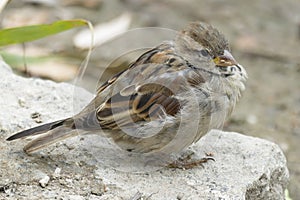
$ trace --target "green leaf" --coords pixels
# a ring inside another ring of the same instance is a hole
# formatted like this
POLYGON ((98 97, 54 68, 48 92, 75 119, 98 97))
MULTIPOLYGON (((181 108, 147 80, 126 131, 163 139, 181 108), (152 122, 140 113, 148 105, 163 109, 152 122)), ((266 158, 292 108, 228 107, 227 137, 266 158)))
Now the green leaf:
POLYGON ((76 27, 84 26, 88 26, 89 22, 85 20, 60 20, 62 21, 57 21, 51 24, 45 24, 26 26, 13 28, 5 29, 0 30, 0 46, 10 45, 11 44, 22 43, 39 39, 44 37, 62 32, 76 27))
POLYGON ((24 57, 25 56, 9 53, 8 53, 4 51, 0 51, 0 55, 2 56, 3 60, 13 68, 24 67, 24 62, 25 62, 30 65, 30 64, 41 63, 51 59, 53 59, 53 57, 49 56, 26 56, 26 61, 24 61, 24 57))

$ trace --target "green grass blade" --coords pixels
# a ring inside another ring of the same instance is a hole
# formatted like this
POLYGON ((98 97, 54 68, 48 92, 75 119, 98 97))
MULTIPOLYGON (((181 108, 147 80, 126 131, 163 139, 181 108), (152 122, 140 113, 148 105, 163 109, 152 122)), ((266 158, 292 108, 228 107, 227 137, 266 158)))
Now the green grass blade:
POLYGON ((82 19, 78 20, 67 20, 57 21, 51 24, 47 24, 35 25, 19 27, 0 30, 0 46, 4 46, 12 44, 22 43, 39 39, 44 37, 62 32, 76 27, 84 26, 88 26, 88 22, 85 20, 80 20, 82 19))

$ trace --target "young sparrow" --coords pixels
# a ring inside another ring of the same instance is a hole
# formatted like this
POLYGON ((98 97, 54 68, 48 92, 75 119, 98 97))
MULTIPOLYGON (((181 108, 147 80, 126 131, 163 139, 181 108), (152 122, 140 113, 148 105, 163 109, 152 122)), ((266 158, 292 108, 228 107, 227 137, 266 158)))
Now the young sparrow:
POLYGON ((125 70, 118 73, 103 84, 97 91, 96 97, 78 114, 69 118, 60 120, 22 131, 6 139, 13 140, 29 136, 44 134, 25 145, 24 151, 30 153, 51 144, 71 136, 75 136, 81 133, 95 133, 104 135, 110 138, 123 149, 132 152, 148 153, 157 152, 171 153, 180 151, 198 140, 209 131, 214 128, 222 128, 224 120, 228 118, 245 88, 244 84, 247 78, 247 73, 241 65, 231 55, 227 41, 219 31, 210 25, 200 22, 193 22, 177 34, 174 40, 164 42, 143 54, 125 70))

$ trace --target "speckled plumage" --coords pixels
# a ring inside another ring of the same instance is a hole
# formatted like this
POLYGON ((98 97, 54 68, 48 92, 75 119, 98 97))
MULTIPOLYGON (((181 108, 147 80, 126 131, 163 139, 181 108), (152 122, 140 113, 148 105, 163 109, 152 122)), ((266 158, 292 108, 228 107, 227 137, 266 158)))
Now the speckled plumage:
POLYGON ((104 83, 97 91, 97 95, 88 106, 75 116, 23 131, 12 136, 8 140, 44 133, 42 136, 26 145, 24 150, 29 153, 67 137, 76 135, 84 132, 101 134, 110 138, 122 148, 128 151, 145 153, 161 151, 165 153, 177 152, 197 141, 206 133, 213 128, 220 128, 231 113, 242 92, 247 75, 244 69, 237 63, 229 52, 228 42, 218 30, 207 24, 199 22, 192 22, 171 41, 167 41, 146 52, 141 56, 125 70, 117 74, 104 83))

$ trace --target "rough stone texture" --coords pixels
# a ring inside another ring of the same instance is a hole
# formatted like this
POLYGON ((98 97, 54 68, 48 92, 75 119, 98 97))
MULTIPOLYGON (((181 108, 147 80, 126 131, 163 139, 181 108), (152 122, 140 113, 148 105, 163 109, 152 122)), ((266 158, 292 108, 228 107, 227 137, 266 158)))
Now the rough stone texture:
POLYGON ((37 125, 37 121, 47 122, 72 115, 82 107, 91 99, 92 95, 69 84, 63 83, 58 84, 53 82, 30 78, 24 78, 14 75, 9 68, 1 60, 0 67, 1 80, 0 87, 0 131, 0 199, 108 199, 139 199, 143 198, 154 199, 284 199, 284 191, 288 182, 288 171, 286 165, 286 160, 281 150, 276 144, 257 138, 245 136, 237 133, 217 131, 212 131, 187 150, 194 152, 194 158, 202 158, 207 152, 212 154, 216 162, 210 161, 202 166, 187 170, 162 167, 144 168, 137 161, 131 160, 126 162, 119 150, 115 150, 113 145, 106 139, 96 135, 81 136, 58 143, 30 156, 23 153, 22 148, 28 139, 8 143, 5 139, 14 132, 37 125), (39 183, 43 178, 49 176, 50 180, 42 188, 39 183), (32 118, 33 113, 39 113, 39 118, 32 118))

